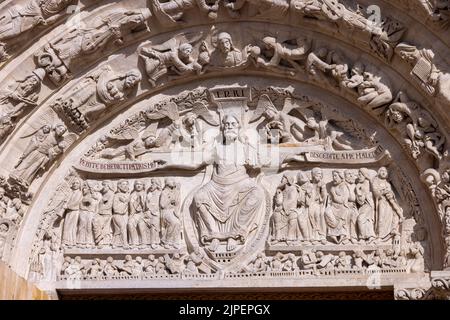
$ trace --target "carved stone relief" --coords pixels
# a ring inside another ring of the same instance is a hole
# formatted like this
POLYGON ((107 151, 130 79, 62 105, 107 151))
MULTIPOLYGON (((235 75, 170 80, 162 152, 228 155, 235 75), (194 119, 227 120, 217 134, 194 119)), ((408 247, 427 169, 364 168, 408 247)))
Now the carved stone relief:
MULTIPOLYGON (((252 277, 313 277, 359 274, 369 277, 372 273, 424 273, 427 269, 427 238, 417 239, 414 230, 421 225, 421 209, 408 204, 395 176, 390 154, 361 128, 338 111, 308 97, 297 97, 289 91, 275 88, 253 88, 233 86, 194 90, 149 106, 112 129, 87 151, 57 190, 43 215, 33 251, 33 261, 41 261, 47 236, 54 245, 53 254, 61 253, 51 274, 59 279, 98 280, 143 279, 232 279, 249 273, 252 277), (196 186, 187 186, 187 178, 182 175, 171 175, 163 180, 157 174, 173 171, 205 173, 204 181, 196 186), (277 148, 277 156, 268 156, 268 148, 277 148), (295 169, 299 165, 305 165, 311 169, 295 169), (182 157, 186 153, 191 154, 190 160, 182 157), (124 175, 137 177, 124 179, 124 175)), ((37 279, 46 279, 50 275, 36 272, 37 279)))
MULTIPOLYGON (((71 0, 29 0, 21 4, 17 4, 3 10, 0 14, 0 62, 3 62, 11 58, 8 47, 11 42, 16 42, 21 35, 39 27, 44 27, 53 24, 57 19, 66 14, 64 11, 69 5, 75 2, 71 0)), ((14 43, 16 47, 18 43, 14 43)))
MULTIPOLYGON (((57 26, 72 1, 21 1, 0 11, 0 61, 5 62, 21 50, 14 46, 28 33, 55 22, 44 45, 36 42, 19 75, 0 74, 5 84, 0 92, 0 141, 4 163, 0 185, 0 259, 17 261, 18 242, 28 238, 29 259, 28 278, 37 282, 62 283, 71 280, 107 282, 133 279, 152 280, 237 280, 249 277, 261 279, 333 279, 337 281, 357 275, 366 280, 382 274, 387 286, 395 279, 428 275, 442 262, 435 262, 440 243, 436 243, 435 218, 439 218, 445 250, 442 266, 450 268, 450 178, 446 118, 441 117, 449 99, 450 77, 442 44, 430 45, 435 40, 412 39, 407 21, 424 13, 444 29, 448 23, 448 1, 399 2, 384 6, 379 22, 373 20, 366 2, 281 0, 181 0, 111 3, 90 15, 84 14, 82 27, 57 26), (367 117, 355 117, 338 103, 325 103, 329 97, 318 97, 319 88, 361 109, 367 117), (48 206, 38 203, 48 183, 54 184, 48 206), (422 13, 395 15, 401 7, 420 7, 422 13), (305 84, 305 93, 294 89, 286 83, 305 84), (34 240, 24 233, 38 228, 34 240), (234 24, 245 23, 245 32, 240 32, 234 24), (270 84, 285 81, 281 88, 270 84), (417 183, 416 170, 424 185, 417 183), (240 77, 232 86, 230 78, 240 77)), ((396 287, 397 299, 421 299, 447 296, 448 282, 443 275, 429 286, 396 287)))
POLYGON ((104 66, 81 81, 71 92, 57 100, 51 107, 54 110, 61 115, 68 124, 75 132, 79 133, 85 130, 88 126, 92 119, 96 119, 106 112, 109 106, 126 101, 128 97, 135 87, 141 80, 141 75, 140 71, 136 69, 132 69, 123 74, 117 74, 108 66, 104 66))
POLYGON ((36 64, 40 67, 45 69, 50 80, 56 85, 60 85, 68 79, 71 75, 71 70, 77 58, 93 55, 112 42, 117 45, 121 45, 126 41, 126 37, 133 33, 140 32, 148 30, 147 19, 152 15, 148 9, 144 8, 139 10, 119 11, 115 11, 98 18, 92 25, 85 29, 80 29, 75 27, 61 38, 47 45, 35 54, 36 64))

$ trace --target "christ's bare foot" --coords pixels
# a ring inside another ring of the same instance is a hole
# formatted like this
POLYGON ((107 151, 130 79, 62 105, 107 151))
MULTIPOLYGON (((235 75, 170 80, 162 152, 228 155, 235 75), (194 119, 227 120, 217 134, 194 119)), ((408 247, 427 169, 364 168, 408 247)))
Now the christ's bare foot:
POLYGON ((232 239, 234 238, 229 238, 227 244, 227 251, 233 251, 236 247, 237 245, 236 240, 232 239))
POLYGON ((217 239, 213 239, 209 247, 210 251, 215 252, 217 250, 220 243, 221 242, 217 239))

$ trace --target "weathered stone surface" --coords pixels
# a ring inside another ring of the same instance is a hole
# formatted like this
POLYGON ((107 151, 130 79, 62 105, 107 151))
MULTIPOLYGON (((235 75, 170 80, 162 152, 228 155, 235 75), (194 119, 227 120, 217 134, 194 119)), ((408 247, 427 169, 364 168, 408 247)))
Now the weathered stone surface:
POLYGON ((6 265, 0 262, 0 300, 49 300, 50 298, 46 293, 38 289, 35 285, 23 278, 19 276, 6 265))
POLYGON ((104 1, 86 1, 77 6, 70 1, 23 1, 5 1, 0 10, 0 159, 0 258, 16 272, 46 291, 109 288, 144 290, 187 287, 231 289, 245 293, 245 288, 292 288, 299 291, 347 288, 394 288, 395 299, 444 298, 448 289, 448 276, 440 274, 450 267, 450 185, 449 141, 450 73, 447 1, 337 1, 263 0, 104 1))

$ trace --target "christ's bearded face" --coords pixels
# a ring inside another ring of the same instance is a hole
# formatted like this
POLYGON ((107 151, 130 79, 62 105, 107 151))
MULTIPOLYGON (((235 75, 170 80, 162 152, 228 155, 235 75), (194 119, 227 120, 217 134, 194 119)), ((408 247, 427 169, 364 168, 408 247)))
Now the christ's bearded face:
POLYGON ((223 132, 225 139, 225 141, 230 142, 234 141, 238 138, 239 132, 239 123, 237 119, 233 116, 228 115, 224 118, 223 123, 223 132))

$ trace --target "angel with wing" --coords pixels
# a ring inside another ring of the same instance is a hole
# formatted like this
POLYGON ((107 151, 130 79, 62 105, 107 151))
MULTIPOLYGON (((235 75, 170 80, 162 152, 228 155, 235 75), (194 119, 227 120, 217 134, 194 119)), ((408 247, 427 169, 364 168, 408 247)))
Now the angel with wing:
POLYGON ((183 21, 183 17, 186 10, 193 8, 195 4, 193 0, 173 0, 165 2, 161 2, 158 0, 152 2, 152 10, 154 14, 162 25, 166 27, 172 27, 178 23, 183 21))
POLYGON ((313 143, 324 144, 326 150, 330 151, 335 150, 353 150, 352 142, 347 139, 346 134, 342 131, 340 127, 346 128, 347 119, 339 119, 337 115, 329 113, 327 114, 326 110, 320 110, 320 119, 318 120, 314 111, 310 109, 306 109, 302 111, 306 121, 307 131, 313 131, 313 136, 305 140, 306 143, 313 143))
POLYGON ((131 69, 124 73, 115 73, 110 66, 106 65, 98 69, 80 81, 78 85, 67 95, 58 99, 52 108, 68 117, 71 121, 80 128, 76 128, 81 131, 87 128, 91 122, 98 118, 108 107, 126 101, 141 80, 142 76, 139 70, 135 69, 131 69))
POLYGON ((108 137, 109 139, 121 142, 130 142, 126 145, 115 149, 106 149, 99 155, 103 158, 112 159, 123 157, 129 160, 134 160, 146 153, 160 149, 167 149, 171 147, 177 147, 193 149, 199 148, 203 145, 202 130, 199 120, 200 117, 209 124, 213 126, 218 126, 219 124, 215 116, 208 108, 205 103, 201 102, 194 103, 192 108, 181 112, 178 111, 178 107, 175 102, 170 101, 162 104, 160 108, 147 110, 146 116, 150 124, 141 134, 138 129, 131 127, 127 127, 119 133, 108 137), (172 123, 158 132, 159 121, 168 118, 172 123))
POLYGON ((140 56, 144 62, 147 75, 150 83, 155 86, 158 79, 167 74, 178 76, 184 76, 196 72, 200 72, 202 68, 192 56, 193 50, 193 45, 199 41, 203 37, 202 33, 194 35, 192 34, 181 34, 159 45, 151 46, 150 48, 144 47, 140 49, 140 56))
POLYGON ((305 61, 310 50, 311 50, 312 44, 311 40, 306 37, 300 37, 294 40, 289 40, 281 42, 277 40, 277 38, 270 36, 265 36, 262 41, 264 45, 259 56, 256 60, 257 65, 263 66, 271 70, 284 70, 291 74, 297 73, 301 68, 301 64, 305 61))
POLYGON ((306 123, 302 120, 289 114, 294 108, 305 108, 310 105, 305 106, 295 105, 291 103, 286 103, 282 111, 279 111, 272 102, 268 95, 264 94, 260 98, 256 109, 250 122, 254 122, 263 117, 266 123, 265 128, 268 135, 268 142, 272 143, 277 137, 280 143, 299 142, 303 141, 305 131, 306 123))
POLYGON ((236 18, 240 16, 240 12, 247 2, 250 6, 249 11, 251 16, 255 16, 259 18, 266 18, 277 19, 281 18, 285 16, 289 8, 289 4, 288 0, 225 0, 225 6, 228 10, 230 16, 236 18))
POLYGON ((352 150, 351 143, 339 126, 346 128, 346 123, 347 119, 339 119, 338 115, 329 114, 324 110, 320 110, 318 118, 318 112, 310 108, 316 103, 312 102, 301 102, 296 98, 286 98, 282 111, 278 110, 267 95, 262 95, 259 100, 257 109, 255 111, 251 122, 255 121, 263 116, 267 122, 265 128, 269 137, 268 142, 272 143, 274 139, 278 138, 280 143, 298 142, 302 142, 309 145, 311 144, 324 145, 325 149, 330 150, 352 150), (300 114, 300 118, 290 114, 293 110, 297 110, 300 114))
MULTIPOLYGON (((67 133, 67 129, 65 125, 61 123, 58 123, 53 126, 49 125, 49 123, 55 123, 54 117, 54 113, 48 113, 49 120, 54 120, 44 122, 30 134, 23 136, 23 138, 31 137, 31 139, 22 155, 15 166, 13 171, 10 176, 11 179, 27 189, 41 170, 46 170, 51 163, 61 154, 76 140, 77 136, 72 133, 67 133)), ((40 121, 36 121, 34 126, 36 127, 40 121)))

